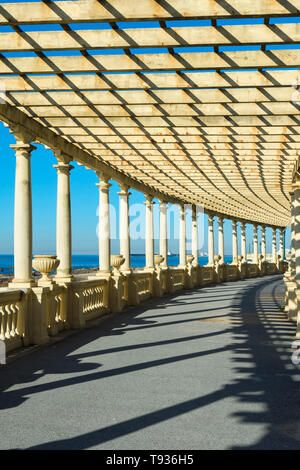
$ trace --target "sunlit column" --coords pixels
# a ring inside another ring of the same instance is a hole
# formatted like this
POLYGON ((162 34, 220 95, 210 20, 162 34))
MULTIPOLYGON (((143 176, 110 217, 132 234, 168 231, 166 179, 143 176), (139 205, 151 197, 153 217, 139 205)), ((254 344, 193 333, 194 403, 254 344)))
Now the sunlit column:
POLYGON ((110 222, 109 199, 109 189, 111 185, 109 183, 109 177, 101 173, 97 173, 100 182, 96 185, 99 187, 99 227, 98 231, 99 235, 99 269, 100 273, 106 273, 110 272, 110 222))
POLYGON ((146 266, 148 268, 152 268, 154 265, 154 241, 153 218, 153 197, 149 195, 145 195, 146 199, 145 203, 146 207, 146 237, 145 244, 146 266))
POLYGON ((282 228, 278 229, 280 230, 280 234, 279 249, 279 253, 281 257, 281 260, 283 260, 284 254, 284 249, 283 245, 284 245, 283 241, 284 233, 284 229, 282 228))
POLYGON ((255 264, 259 263, 258 262, 258 240, 257 225, 253 224, 253 261, 251 261, 255 264))
POLYGON ((194 256, 193 265, 197 266, 199 261, 198 234, 197 206, 193 204, 192 211, 192 255, 194 256))
POLYGON ((221 258, 220 259, 220 263, 224 263, 224 232, 223 228, 224 220, 222 217, 218 217, 218 249, 219 253, 218 253, 221 258))
POLYGON ((261 253, 263 256, 264 257, 263 260, 266 261, 266 228, 265 226, 261 226, 261 253))
POLYGON ((125 271, 130 269, 130 238, 129 215, 129 197, 131 193, 129 192, 129 188, 126 184, 119 183, 120 188, 119 197, 119 226, 120 248, 120 254, 123 255, 125 260, 121 268, 121 269, 125 271))
POLYGON ((246 232, 245 223, 243 222, 241 222, 241 255, 243 256, 243 260, 241 261, 245 262, 247 261, 247 257, 246 242, 246 232))
POLYGON ((179 258, 179 265, 181 266, 185 266, 186 264, 186 217, 184 205, 180 205, 180 237, 179 258))
POLYGON ((274 228, 272 228, 272 262, 275 263, 276 263, 276 257, 277 259, 276 252, 276 229, 274 228))
POLYGON ((30 144, 30 138, 22 140, 17 140, 16 144, 11 146, 15 151, 16 160, 15 181, 15 196, 14 219, 14 278, 12 282, 15 284, 21 284, 29 287, 33 285, 32 272, 32 204, 31 181, 31 153, 36 147, 30 144))
POLYGON ((165 266, 165 268, 168 264, 168 250, 167 229, 167 204, 165 201, 161 200, 159 201, 160 205, 159 207, 160 213, 160 231, 159 250, 159 254, 163 256, 164 258, 163 263, 162 261, 161 266, 165 266))
POLYGON ((214 216, 211 214, 209 214, 208 217, 208 264, 213 266, 214 262, 214 216))
POLYGON ((236 264, 238 259, 238 254, 237 235, 237 222, 234 220, 232 220, 232 249, 233 263, 236 264))
POLYGON ((74 167, 65 161, 61 161, 59 160, 57 165, 54 165, 57 171, 57 207, 56 230, 56 251, 57 257, 60 261, 57 271, 56 278, 62 278, 67 280, 72 278, 72 245, 71 222, 71 212, 70 189, 70 172, 74 167))

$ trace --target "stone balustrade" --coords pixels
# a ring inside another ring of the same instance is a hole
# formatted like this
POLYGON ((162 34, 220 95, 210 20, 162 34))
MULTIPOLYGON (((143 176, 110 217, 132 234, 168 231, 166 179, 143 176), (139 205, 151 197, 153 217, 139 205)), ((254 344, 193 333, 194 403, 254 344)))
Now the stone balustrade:
MULTIPOLYGON (((87 279, 79 276, 68 282, 53 278, 51 285, 47 286, 37 286, 23 290, 5 289, 0 289, 0 343, 5 344, 6 352, 31 344, 43 344, 48 342, 51 336, 54 336, 64 329, 73 329, 84 328, 89 321, 110 313, 119 313, 131 305, 138 305, 142 302, 153 297, 158 297, 185 289, 204 287, 219 282, 234 281, 242 278, 241 273, 241 265, 246 269, 243 277, 252 277, 267 274, 274 274, 286 272, 288 265, 282 261, 278 263, 264 263, 266 267, 263 271, 258 264, 248 264, 244 263, 230 264, 217 263, 205 266, 192 266, 189 262, 186 266, 170 267, 140 268, 124 272, 115 269, 108 273, 95 275, 87 279)), ((295 300, 295 285, 287 274, 286 279, 289 283, 287 301, 290 307, 295 300)))
POLYGON ((4 343, 6 352, 28 345, 30 341, 28 333, 29 320, 27 313, 28 302, 27 301, 27 290, 5 289, 5 288, 0 290, 0 341, 4 343))

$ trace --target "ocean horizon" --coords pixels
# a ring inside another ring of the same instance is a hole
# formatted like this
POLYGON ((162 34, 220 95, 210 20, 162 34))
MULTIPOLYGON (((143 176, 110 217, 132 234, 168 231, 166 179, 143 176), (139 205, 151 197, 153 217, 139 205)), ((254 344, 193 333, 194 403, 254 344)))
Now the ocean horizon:
MULTIPOLYGON (((86 269, 98 267, 99 263, 99 259, 98 255, 72 255, 72 269, 86 269)), ((13 274, 14 256, 9 254, 5 255, 0 255, 0 273, 8 275, 13 274)), ((144 267, 145 265, 145 254, 131 254, 131 267, 135 268, 144 267)), ((168 266, 177 266, 179 263, 179 254, 172 254, 168 256, 168 266)), ((208 262, 208 256, 199 256, 199 265, 206 265, 208 262)), ((232 256, 225 256, 225 263, 232 263, 232 256)))

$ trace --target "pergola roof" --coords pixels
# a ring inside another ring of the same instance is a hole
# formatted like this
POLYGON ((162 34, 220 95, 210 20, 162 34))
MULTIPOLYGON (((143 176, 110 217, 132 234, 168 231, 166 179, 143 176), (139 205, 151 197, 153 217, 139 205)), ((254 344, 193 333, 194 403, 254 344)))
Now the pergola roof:
POLYGON ((61 147, 64 142, 72 158, 94 169, 112 168, 116 176, 127 175, 127 184, 171 201, 203 204, 206 209, 229 217, 275 226, 289 225, 291 183, 300 148, 300 110, 297 100, 299 96, 293 86, 298 84, 300 59, 300 24, 298 20, 300 0, 230 0, 226 1, 198 0, 135 0, 78 1, 7 3, 0 4, 0 24, 4 30, 0 32, 0 79, 5 90, 6 105, 0 105, 0 117, 10 125, 21 123, 35 130, 36 139, 46 144, 52 132, 61 147))

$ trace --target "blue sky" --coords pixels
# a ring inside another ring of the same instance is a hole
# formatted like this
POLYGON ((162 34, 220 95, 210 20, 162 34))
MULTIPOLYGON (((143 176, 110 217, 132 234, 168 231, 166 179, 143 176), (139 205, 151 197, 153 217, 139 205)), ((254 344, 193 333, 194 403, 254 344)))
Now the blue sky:
MULTIPOLYGON (((32 155, 33 228, 33 250, 35 254, 50 253, 55 253, 56 185, 56 171, 52 166, 57 162, 51 151, 40 146, 32 155)), ((98 198, 97 177, 93 171, 89 171, 75 163, 75 168, 71 173, 72 217, 73 243, 73 254, 96 254, 98 250, 98 242, 96 233, 98 198)), ((13 211, 15 158, 13 150, 8 147, 14 143, 14 138, 1 123, 0 128, 0 138, 2 143, 0 183, 1 218, 2 224, 0 232, 0 254, 13 254, 13 211)), ((141 238, 132 241, 132 252, 137 253, 144 253, 143 229, 145 225, 144 220, 145 208, 143 204, 142 208, 141 231, 141 238)), ((225 242, 225 254, 231 254, 231 224, 230 220, 225 220, 224 228, 225 242)), ((110 199, 118 218, 118 193, 119 188, 116 182, 111 181, 110 199)), ((263 23, 262 18, 241 20, 217 20, 217 25, 263 23)), ((183 21, 179 22, 171 21, 167 22, 167 26, 193 26, 197 25, 206 26, 210 25, 210 21, 183 21)), ((41 30, 61 30, 60 25, 29 25, 21 27, 24 31, 41 30)), ((131 23, 118 23, 121 28, 158 26, 158 22, 131 23)), ((132 189, 130 204, 135 205, 144 201, 144 195, 132 189)), ((178 252, 178 240, 174 238, 173 227, 171 223, 170 248, 171 252, 178 252)), ((157 203, 154 209, 154 221, 156 238, 158 238, 159 222, 158 207, 157 203)), ((300 22, 299 18, 275 18, 269 23, 294 22, 300 22)), ((205 236, 203 249, 207 252, 207 216, 202 221, 202 226, 205 236)), ((250 242, 252 238, 252 227, 247 225, 247 251, 251 248, 250 242)), ((267 229, 267 251, 271 253, 271 230, 267 229)), ((118 239, 112 239, 112 252, 117 253, 119 249, 118 239)), ((72 24, 71 29, 80 29, 91 28, 90 25, 78 24, 72 24)), ((118 223, 112 222, 112 234, 118 236, 118 223)), ((93 24, 92 28, 110 28, 108 24, 102 23, 93 24)), ((191 234, 191 219, 190 214, 187 218, 187 234, 191 234)), ((178 210, 173 216, 174 224, 178 225, 178 210)), ((11 30, 9 27, 0 27, 0 33, 11 30)), ((290 232, 288 228, 287 233, 287 248, 290 243, 290 232)), ((215 228, 215 243, 217 248, 217 222, 215 228)), ((200 48, 187 48, 196 53, 200 48)), ((248 50, 253 48, 257 49, 257 46, 246 46, 248 50)), ((270 46, 274 48, 282 47, 287 48, 292 46, 270 46)), ((113 53, 113 51, 101 51, 101 53, 113 53)), ((137 216, 132 216, 130 220, 134 221, 137 216)), ((13 3, 10 1, 2 1, 2 3, 13 3)), ((155 245, 158 252, 158 240, 155 245)), ((300 48, 299 44, 291 47, 300 48)), ((205 47, 202 51, 212 49, 205 47)), ((97 54, 98 50, 89 52, 97 54)), ((4 54, 8 56, 15 55, 8 53, 4 54)), ((50 51, 50 55, 58 53, 50 51)), ((27 56, 27 52, 19 55, 27 56)), ((148 48, 148 52, 154 51, 148 48)))

